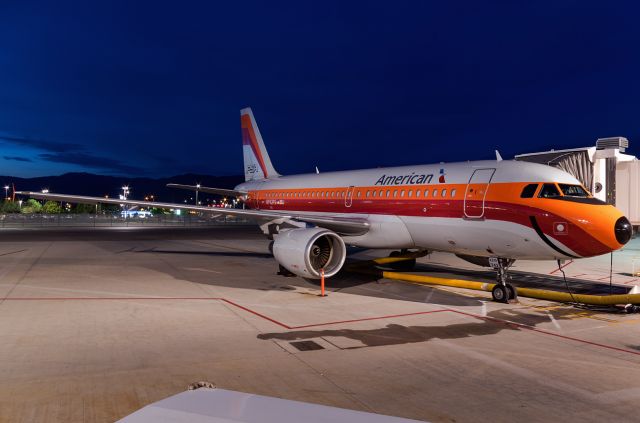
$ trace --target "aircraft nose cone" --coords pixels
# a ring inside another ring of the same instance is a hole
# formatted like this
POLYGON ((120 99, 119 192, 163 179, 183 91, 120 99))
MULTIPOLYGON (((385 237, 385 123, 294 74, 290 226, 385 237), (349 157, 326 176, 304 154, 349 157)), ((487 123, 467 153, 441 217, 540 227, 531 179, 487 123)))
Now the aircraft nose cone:
POLYGON ((617 240, 620 244, 626 244, 631 238, 633 230, 632 226, 627 218, 623 216, 618 219, 615 224, 614 228, 615 236, 617 240))

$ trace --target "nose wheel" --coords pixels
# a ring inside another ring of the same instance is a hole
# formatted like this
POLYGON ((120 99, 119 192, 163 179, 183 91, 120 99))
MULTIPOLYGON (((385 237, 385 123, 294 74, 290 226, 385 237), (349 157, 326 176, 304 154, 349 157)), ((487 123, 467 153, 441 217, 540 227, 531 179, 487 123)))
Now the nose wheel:
POLYGON ((492 297, 494 301, 504 303, 514 303, 518 301, 517 296, 517 290, 514 286, 507 282, 508 280, 508 268, 513 264, 514 260, 491 257, 489 260, 490 265, 496 272, 496 284, 492 290, 492 297))

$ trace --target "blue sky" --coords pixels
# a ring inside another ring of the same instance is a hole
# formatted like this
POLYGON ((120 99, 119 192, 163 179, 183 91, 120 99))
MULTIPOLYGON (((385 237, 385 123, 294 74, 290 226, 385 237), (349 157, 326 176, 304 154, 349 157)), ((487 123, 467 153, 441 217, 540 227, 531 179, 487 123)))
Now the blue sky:
POLYGON ((222 175, 242 173, 239 109, 251 105, 276 168, 283 174, 328 170, 491 158, 496 147, 506 159, 518 153, 593 145, 598 137, 622 135, 630 138, 632 155, 639 151, 640 70, 638 8, 633 2, 544 1, 534 2, 440 2, 418 1, 370 2, 64 2, 3 1, 0 8, 0 174, 19 176, 48 175, 76 171, 135 176, 166 176, 188 172, 222 175))

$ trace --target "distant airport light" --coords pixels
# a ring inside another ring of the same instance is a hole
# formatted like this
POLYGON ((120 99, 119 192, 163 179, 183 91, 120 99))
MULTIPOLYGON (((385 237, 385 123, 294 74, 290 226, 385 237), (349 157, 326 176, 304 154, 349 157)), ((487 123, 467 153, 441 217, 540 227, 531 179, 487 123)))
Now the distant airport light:
POLYGON ((18 200, 19 206, 19 208, 21 208, 23 201, 24 200, 18 200))
POLYGON ((4 186, 5 192, 5 200, 9 199, 8 198, 8 192, 9 186, 7 185, 4 186))
POLYGON ((45 194, 49 193, 49 189, 42 189, 41 192, 45 194))

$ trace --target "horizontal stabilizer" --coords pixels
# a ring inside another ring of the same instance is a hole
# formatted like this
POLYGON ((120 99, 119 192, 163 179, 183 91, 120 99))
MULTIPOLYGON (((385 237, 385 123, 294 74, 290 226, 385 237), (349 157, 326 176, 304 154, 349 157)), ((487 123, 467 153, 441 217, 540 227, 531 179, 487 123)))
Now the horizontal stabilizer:
POLYGON ((191 185, 175 184, 171 183, 166 185, 167 187, 187 190, 203 192, 221 195, 226 196, 242 196, 247 194, 247 192, 228 189, 216 188, 207 187, 201 186, 191 185))

